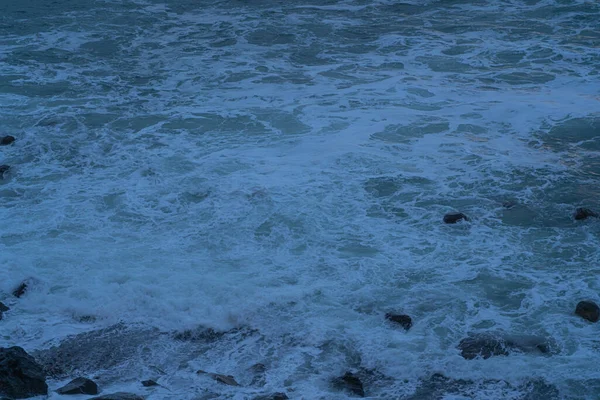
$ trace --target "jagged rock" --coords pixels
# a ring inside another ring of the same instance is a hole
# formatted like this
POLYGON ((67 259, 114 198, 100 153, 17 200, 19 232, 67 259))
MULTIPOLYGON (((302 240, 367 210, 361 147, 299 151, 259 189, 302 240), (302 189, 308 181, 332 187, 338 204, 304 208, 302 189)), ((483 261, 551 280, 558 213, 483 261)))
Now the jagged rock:
POLYGON ((465 214, 457 212, 453 212, 455 213, 449 213, 445 215, 444 214, 443 221, 444 223, 451 224, 457 223, 457 222, 462 220, 469 221, 469 219, 465 214))
POLYGON ((412 326, 412 321, 411 317, 407 315, 401 314, 386 313, 385 318, 388 320, 398 324, 402 326, 405 330, 409 330, 412 326))
POLYGON ((202 370, 197 370, 197 374, 201 375, 202 374, 206 374, 216 381, 220 383, 232 386, 240 386, 236 381, 232 375, 226 375, 213 373, 209 373, 202 370))
POLYGON ((577 208, 574 214, 575 221, 576 220, 581 220, 585 219, 589 217, 594 217, 598 218, 599 216, 598 214, 591 210, 587 208, 577 208))
POLYGON ((342 377, 333 378, 332 382, 334 387, 339 390, 345 390, 364 398, 365 394, 361 380, 354 374, 350 372, 346 372, 342 377))
POLYGON ((79 377, 74 379, 66 385, 55 392, 65 395, 70 394, 84 394, 93 395, 98 394, 98 387, 96 383, 89 379, 83 377, 79 377))
POLYGON ((19 298, 24 295, 28 287, 27 283, 26 282, 22 282, 12 293, 15 297, 19 298))
POLYGON ((11 398, 26 398, 41 395, 47 395, 48 387, 45 381, 45 374, 42 366, 36 363, 33 357, 28 354, 20 347, 15 346, 10 348, 0 348, 0 395, 7 396, 11 398))
POLYGON ((286 394, 281 392, 277 392, 277 393, 255 397, 253 400, 288 400, 289 398, 286 394))
POLYGON ((8 135, 3 137, 0 140, 0 145, 3 146, 12 144, 15 140, 15 137, 8 135))
POLYGON ((159 386, 159 384, 153 380, 145 380, 140 383, 145 387, 159 386))
POLYGON ((1 302, 0 303, 0 312, 4 312, 10 310, 10 308, 1 302))
POLYGON ((460 341, 458 348, 465 359, 473 359, 480 356, 485 360, 493 356, 508 355, 511 351, 515 351, 527 353, 550 354, 552 346, 547 339, 535 336, 517 335, 508 335, 492 333, 484 333, 470 336, 460 341))
POLYGON ((140 396, 134 394, 122 392, 116 392, 116 393, 104 395, 88 399, 89 400, 144 400, 144 398, 140 396))
POLYGON ((6 173, 9 171, 11 167, 8 165, 0 165, 0 178, 4 178, 6 173))
POLYGON ((575 313, 585 319, 591 322, 597 322, 600 318, 600 307, 595 303, 591 301, 580 301, 576 307, 575 313))

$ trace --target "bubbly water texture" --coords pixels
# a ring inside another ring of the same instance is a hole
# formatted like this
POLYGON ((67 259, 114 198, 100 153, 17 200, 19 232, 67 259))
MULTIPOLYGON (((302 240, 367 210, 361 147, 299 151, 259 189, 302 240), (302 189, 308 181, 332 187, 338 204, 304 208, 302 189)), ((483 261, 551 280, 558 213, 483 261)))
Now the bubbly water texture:
MULTIPOLYGON (((68 335, 103 328, 119 322, 172 332, 202 326, 221 331, 239 328, 246 331, 195 354, 182 354, 171 341, 143 360, 161 367, 163 387, 149 393, 149 399, 193 399, 207 391, 220 398, 251 399, 256 393, 284 391, 293 399, 343 399, 348 395, 330 386, 330 378, 351 370, 373 370, 385 377, 364 388, 369 397, 391 399, 415 395, 419 382, 435 373, 483 384, 468 395, 448 394, 445 398, 514 399, 526 396, 518 388, 535 378, 555 386, 563 399, 595 399, 600 390, 598 326, 573 315, 577 301, 600 298, 599 222, 572 220, 575 207, 600 208, 600 2, 589 0, 299 0, 280 1, 208 0, 19 0, 0 3, 0 134, 18 137, 13 145, 0 148, 0 163, 13 166, 0 185, 0 299, 13 308, 0 323, 0 345, 20 345, 29 350, 45 348, 68 335), (552 338, 556 348, 553 355, 520 354, 465 361, 456 346, 467 334, 491 332, 552 338), (243 387, 230 388, 193 374, 197 369, 235 375, 243 387), (385 322, 384 314, 391 311, 411 314, 414 324, 408 333, 385 322), (251 384, 245 370, 256 361, 267 365, 265 387, 251 384), (441 217, 452 210, 466 213, 471 221, 445 226, 441 217), (25 278, 31 287, 22 299, 11 299, 10 292, 25 278)), ((136 389, 134 380, 145 377, 131 365, 103 390, 136 389)), ((443 398, 430 393, 419 398, 443 398)))

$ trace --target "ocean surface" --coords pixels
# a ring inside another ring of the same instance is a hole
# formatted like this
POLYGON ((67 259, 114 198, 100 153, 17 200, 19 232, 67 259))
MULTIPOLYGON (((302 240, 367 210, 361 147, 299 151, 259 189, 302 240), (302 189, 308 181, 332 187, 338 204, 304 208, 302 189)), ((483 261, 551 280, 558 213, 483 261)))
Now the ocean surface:
MULTIPOLYGON (((249 399, 265 393, 286 392, 290 399, 345 399, 353 394, 336 389, 330 379, 350 371, 363 374, 368 399, 597 399, 600 392, 600 324, 589 323, 573 314, 579 300, 600 300, 600 220, 574 221, 575 207, 600 208, 600 2, 593 0, 60 0, 4 0, 0 2, 0 135, 14 135, 17 142, 0 148, 0 163, 13 167, 0 184, 0 299, 12 308, 0 323, 0 346, 20 345, 30 352, 49 348, 68 336, 119 325, 143 332, 161 332, 146 346, 143 334, 118 340, 133 351, 106 370, 81 370, 87 376, 99 376, 103 393, 129 391, 155 399, 249 399), (506 356, 465 360, 456 346, 468 335, 491 332, 505 335, 542 337, 552 343, 550 353, 512 352, 506 356), (195 374, 198 369, 234 376, 241 386, 233 388, 195 374), (414 321, 409 331, 385 321, 386 312, 407 313, 414 321), (441 217, 451 211, 464 212, 471 221, 446 226, 441 217), (255 363, 265 364, 265 375, 257 381, 247 369, 255 363), (21 299, 10 294, 25 279, 30 287, 21 299), (451 382, 447 386, 430 383, 433 374, 443 374, 451 382), (163 386, 143 389, 140 379, 154 378, 163 386), (184 341, 210 327, 216 334, 184 341)), ((49 379, 51 390, 70 380, 49 379)))

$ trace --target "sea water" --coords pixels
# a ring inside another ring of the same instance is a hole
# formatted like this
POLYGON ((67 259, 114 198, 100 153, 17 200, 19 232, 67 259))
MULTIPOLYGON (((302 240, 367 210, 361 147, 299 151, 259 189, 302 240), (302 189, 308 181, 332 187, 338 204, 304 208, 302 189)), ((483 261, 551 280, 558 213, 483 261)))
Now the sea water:
MULTIPOLYGON (((598 327, 574 315, 577 301, 600 299, 599 221, 573 221, 575 207, 600 208, 600 3, 594 0, 253 0, 3 0, 0 4, 0 134, 16 136, 15 144, 0 148, 0 163, 13 167, 0 184, 0 299, 12 308, 0 323, 0 346, 20 345, 30 352, 50 347, 68 336, 121 324, 162 332, 161 346, 142 349, 102 385, 103 394, 124 389, 156 399, 251 398, 261 393, 286 392, 291 399, 343 399, 350 395, 331 386, 331 379, 348 371, 368 371, 374 377, 364 389, 368 398, 483 399, 549 398, 524 389, 529 381, 545 382, 556 399, 596 399, 600 390, 598 327), (487 332, 545 337, 556 343, 552 355, 520 353, 465 361, 456 346, 466 335, 487 332), (231 333, 193 353, 168 334, 201 327, 231 333), (418 387, 435 373, 471 384, 467 391, 419 392, 418 387), (229 387, 194 374, 197 369, 235 376, 242 387, 229 387), (385 312, 409 313, 414 326, 407 332, 384 321, 385 312), (451 210, 466 213, 471 221, 445 226, 442 216, 451 210), (247 368, 259 362, 267 368, 262 384, 253 383, 247 368), (153 369, 161 387, 150 390, 138 385, 153 369), (11 291, 25 279, 30 287, 21 299, 12 298, 11 291)), ((49 380, 51 391, 67 381, 49 380)))

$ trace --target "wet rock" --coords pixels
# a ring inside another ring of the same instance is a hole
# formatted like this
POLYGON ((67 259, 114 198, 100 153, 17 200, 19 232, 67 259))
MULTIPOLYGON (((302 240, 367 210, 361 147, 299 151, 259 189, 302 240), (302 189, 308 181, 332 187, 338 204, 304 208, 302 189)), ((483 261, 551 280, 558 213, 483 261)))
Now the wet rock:
POLYGON ((593 217, 598 218, 599 216, 598 214, 587 208, 577 208, 574 214, 574 219, 577 220, 583 220, 589 217, 593 217))
POLYGON ((453 224, 458 222, 462 220, 469 221, 469 219, 465 214, 457 212, 452 212, 454 213, 449 213, 445 215, 444 214, 443 221, 444 223, 449 224, 453 224))
POLYGON ((339 390, 343 390, 348 391, 356 395, 363 397, 365 396, 365 394, 362 383, 358 376, 350 372, 346 372, 343 376, 335 378, 331 381, 334 387, 339 390))
POLYGON ((261 363, 257 363, 257 364, 252 365, 248 370, 254 375, 251 382, 251 385, 260 386, 264 386, 266 383, 266 377, 265 373, 266 371, 266 367, 265 365, 261 363))
POLYGON ((253 400, 286 400, 290 398, 286 395, 287 394, 281 392, 277 392, 277 393, 255 397, 253 400))
MULTIPOLYGON (((100 370, 107 371, 113 368, 127 364, 139 357, 139 348, 143 346, 150 346, 158 340, 160 336, 158 330, 153 329, 130 327, 123 324, 118 324, 106 328, 67 337, 58 345, 31 353, 43 366, 49 375, 56 378, 62 378, 79 374, 92 374, 100 370)), ((122 378, 122 372, 118 373, 122 378)))
POLYGON ((57 393, 65 395, 72 394, 84 394, 93 395, 98 394, 98 388, 97 384, 93 381, 89 379, 82 377, 78 377, 73 380, 63 387, 56 390, 57 393))
POLYGON ((148 387, 159 386, 159 384, 153 380, 145 380, 140 383, 145 387, 148 387))
POLYGON ((9 310, 10 308, 1 302, 0 303, 0 312, 4 312, 9 310))
POLYGON ((0 140, 0 146, 10 145, 11 144, 15 141, 15 137, 8 135, 3 137, 0 140))
POLYGON ((22 282, 12 293, 15 297, 19 298, 25 294, 27 290, 28 286, 26 282, 22 282))
POLYGON ((207 342, 216 340, 222 337, 226 332, 218 332, 211 328, 200 327, 193 330, 185 330, 180 332, 176 332, 173 336, 175 340, 196 342, 199 341, 207 342))
POLYGON ((261 374, 265 372, 266 372, 266 367, 265 365, 261 363, 259 363, 252 365, 248 370, 256 374, 261 374))
POLYGON ((232 386, 240 386, 236 381, 232 375, 226 375, 213 373, 209 373, 202 370, 198 370, 197 373, 198 375, 206 374, 216 381, 220 383, 232 386))
POLYGON ((600 318, 600 307, 595 303, 591 301, 580 301, 576 307, 575 313, 585 319, 591 322, 597 322, 600 318))
POLYGON ((45 381, 45 374, 43 368, 28 354, 20 347, 14 347, 8 348, 0 348, 0 395, 6 396, 10 398, 26 398, 41 395, 47 395, 48 387, 45 381))
POLYGON ((484 333, 470 336, 460 341, 458 348, 465 359, 473 359, 479 357, 487 359, 493 356, 506 356, 512 351, 537 354, 551 354, 554 346, 549 340, 538 336, 516 335, 509 335, 497 333, 484 333))
POLYGON ((11 167, 8 165, 0 165, 0 178, 4 178, 6 173, 9 171, 11 167))
POLYGON ((409 330, 412 326, 412 321, 411 317, 407 315, 401 314, 386 313, 385 317, 386 319, 402 326, 405 330, 409 330))
POLYGON ((507 209, 511 209, 511 208, 515 207, 516 203, 517 202, 512 201, 508 200, 510 201, 504 201, 502 204, 503 207, 507 209))
POLYGON ((487 359, 493 356, 503 355, 505 356, 509 354, 509 352, 504 341, 500 338, 489 335, 478 335, 462 339, 457 347, 461 352, 462 357, 469 360, 480 356, 484 359, 487 359))
POLYGON ((116 393, 104 395, 88 399, 91 400, 144 400, 144 398, 140 396, 134 394, 123 392, 116 392, 116 393))

